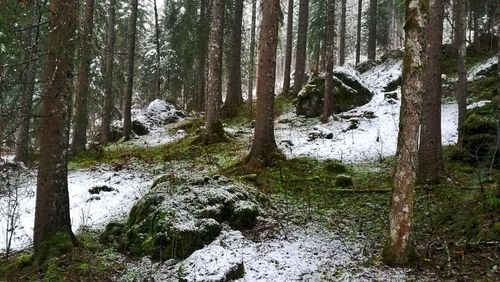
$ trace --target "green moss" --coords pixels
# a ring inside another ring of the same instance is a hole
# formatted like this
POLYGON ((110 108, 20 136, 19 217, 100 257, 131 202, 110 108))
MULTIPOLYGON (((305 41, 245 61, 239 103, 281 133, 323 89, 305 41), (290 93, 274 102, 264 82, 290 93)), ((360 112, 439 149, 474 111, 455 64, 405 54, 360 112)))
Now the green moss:
POLYGON ((33 263, 35 266, 39 266, 43 264, 47 259, 60 256, 68 253, 72 251, 75 246, 75 239, 71 235, 66 232, 58 232, 51 234, 46 234, 42 240, 39 247, 39 251, 33 258, 33 263))
POLYGON ((335 184, 337 187, 344 188, 352 187, 353 185, 353 180, 351 176, 343 174, 339 174, 341 175, 336 176, 335 180, 335 184))

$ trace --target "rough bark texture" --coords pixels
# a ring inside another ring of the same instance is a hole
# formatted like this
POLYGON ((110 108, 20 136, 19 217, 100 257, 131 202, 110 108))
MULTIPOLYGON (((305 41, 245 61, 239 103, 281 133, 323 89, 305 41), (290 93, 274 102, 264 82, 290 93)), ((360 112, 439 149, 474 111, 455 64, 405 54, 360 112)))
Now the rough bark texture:
POLYGON ((155 96, 158 100, 162 98, 161 89, 161 63, 160 42, 160 31, 157 6, 157 2, 158 1, 154 0, 154 4, 155 26, 155 34, 156 56, 156 83, 155 96))
POLYGON ((268 164, 273 162, 277 155, 281 156, 277 147, 274 134, 273 112, 274 106, 276 63, 276 54, 278 39, 278 33, 280 6, 279 0, 263 0, 262 5, 262 18, 259 39, 258 62, 256 118, 254 136, 250 153, 247 159, 249 163, 254 162, 268 164))
POLYGON ((345 62, 345 56, 346 28, 346 0, 341 0, 341 11, 340 28, 339 49, 339 66, 343 66, 345 62))
POLYGON ((73 122, 73 131, 71 149, 72 152, 77 152, 85 149, 87 141, 88 111, 89 79, 90 67, 92 59, 91 54, 91 48, 94 11, 94 0, 85 0, 84 17, 81 26, 81 31, 79 51, 80 57, 77 74, 77 78, 75 94, 75 106, 73 122))
POLYGON ((205 131, 202 137, 202 143, 206 145, 216 142, 222 141, 224 138, 224 131, 219 116, 219 100, 221 96, 222 57, 222 46, 224 7, 224 0, 213 0, 212 3, 210 27, 208 63, 208 87, 206 103, 205 120, 205 131))
POLYGON ((333 95, 333 72, 334 48, 333 43, 334 31, 335 19, 334 21, 335 10, 335 0, 327 0, 327 18, 325 34, 326 47, 326 68, 325 89, 324 96, 322 122, 328 122, 329 117, 332 115, 333 111, 332 105, 333 95))
POLYGON ((376 58, 376 43, 377 21, 377 0, 370 0, 369 15, 368 39, 367 46, 367 52, 368 60, 375 60, 376 58))
POLYGON ((131 136, 132 132, 131 109, 133 89, 134 74, 135 64, 135 50, 136 40, 137 22, 138 0, 132 0, 131 5, 131 11, 129 32, 128 39, 128 63, 126 89, 124 102, 123 117, 124 117, 123 124, 123 132, 125 140, 129 140, 131 136))
POLYGON ((308 20, 309 8, 309 0, 299 0, 299 8, 298 31, 297 39, 296 58, 295 70, 294 85, 294 92, 295 96, 301 90, 304 83, 305 73, 306 58, 307 40, 308 20))
POLYGON ((208 49, 208 39, 209 11, 209 0, 203 0, 201 4, 200 13, 200 18, 198 24, 198 36, 199 40, 198 43, 200 52, 199 55, 198 74, 201 78, 199 80, 198 90, 197 97, 198 95, 197 110, 200 112, 204 111, 205 106, 206 84, 207 79, 206 72, 207 59, 208 49))
POLYGON ((54 242, 54 237, 66 239, 65 249, 60 251, 71 249, 76 240, 71 230, 71 220, 69 210, 69 203, 67 174, 70 110, 73 73, 72 64, 74 59, 77 0, 53 0, 50 6, 48 42, 48 53, 46 75, 46 89, 42 98, 43 104, 43 111, 40 135, 40 157, 37 181, 36 206, 34 228, 34 244, 35 258, 42 261, 46 255, 50 255, 49 251, 59 247, 60 242, 54 242))
POLYGON ((288 3, 287 26, 286 40, 285 55, 284 75, 283 88, 283 94, 289 94, 290 90, 290 85, 291 65, 292 55, 293 33, 293 22, 294 2, 293 0, 289 0, 288 3))
POLYGON ((256 4, 257 0, 252 0, 252 7, 251 24, 251 28, 250 51, 250 58, 248 86, 248 90, 249 112, 249 116, 253 119, 253 98, 254 80, 255 76, 254 72, 255 62, 254 55, 255 57, 255 40, 256 18, 256 4))
POLYGON ((108 12, 106 53, 105 56, 105 79, 104 86, 105 92, 104 105, 102 114, 101 129, 100 136, 101 140, 100 141, 102 145, 106 145, 109 141, 110 129, 113 105, 114 98, 113 95, 113 69, 114 65, 113 63, 115 44, 115 29, 116 19, 115 14, 116 4, 116 0, 110 0, 109 3, 108 12))
POLYGON ((456 36, 455 40, 457 44, 458 50, 458 85, 456 91, 458 106, 458 143, 461 144, 463 137, 462 127, 465 121, 466 114, 467 86, 467 77, 465 61, 466 57, 466 40, 465 35, 466 31, 465 18, 465 0, 456 0, 455 5, 456 5, 455 10, 457 14, 456 19, 456 36))
POLYGON ((243 5, 244 0, 235 0, 234 11, 234 15, 232 28, 231 45, 230 51, 229 74, 227 85, 226 99, 223 108, 225 112, 229 113, 234 112, 234 110, 243 103, 241 87, 241 53, 242 33, 243 5))
POLYGON ((442 89, 441 66, 442 48, 443 32, 444 4, 443 0, 430 0, 430 14, 427 32, 426 67, 426 75, 425 94, 423 98, 422 126, 421 129, 419 155, 419 179, 427 183, 435 183, 439 182, 443 167, 442 147, 441 126, 441 107, 442 89))
POLYGON ((386 263, 393 265, 405 265, 409 263, 412 247, 410 241, 414 200, 414 191, 416 179, 416 170, 418 162, 418 145, 422 106, 422 98, 425 94, 425 59, 424 52, 426 45, 426 35, 428 8, 428 0, 406 0, 405 53, 403 64, 402 93, 402 101, 400 114, 399 129, 393 191, 390 207, 389 222, 389 235, 385 247, 383 257, 386 263))
POLYGON ((362 0, 358 0, 358 8, 357 25, 357 29, 356 48, 356 64, 359 64, 360 62, 361 48, 361 34, 362 14, 362 0))

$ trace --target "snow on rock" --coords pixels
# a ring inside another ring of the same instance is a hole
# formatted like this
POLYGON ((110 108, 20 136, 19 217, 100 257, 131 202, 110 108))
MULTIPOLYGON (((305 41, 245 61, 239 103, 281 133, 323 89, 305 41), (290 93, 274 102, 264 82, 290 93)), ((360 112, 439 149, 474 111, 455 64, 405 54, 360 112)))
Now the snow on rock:
POLYGON ((486 72, 494 67, 498 64, 498 56, 496 55, 483 62, 481 62, 475 65, 468 70, 468 73, 467 80, 470 81, 476 80, 482 77, 480 73, 486 72))
POLYGON ((473 103, 467 106, 467 110, 471 110, 476 108, 480 108, 485 106, 489 104, 490 103, 492 102, 488 100, 483 100, 485 101, 481 101, 473 103))
POLYGON ((155 99, 157 100, 152 101, 145 110, 134 109, 132 116, 134 117, 132 119, 134 132, 139 135, 145 135, 152 131, 162 127, 167 124, 176 122, 180 119, 186 117, 186 114, 175 105, 170 103, 163 100, 155 99))

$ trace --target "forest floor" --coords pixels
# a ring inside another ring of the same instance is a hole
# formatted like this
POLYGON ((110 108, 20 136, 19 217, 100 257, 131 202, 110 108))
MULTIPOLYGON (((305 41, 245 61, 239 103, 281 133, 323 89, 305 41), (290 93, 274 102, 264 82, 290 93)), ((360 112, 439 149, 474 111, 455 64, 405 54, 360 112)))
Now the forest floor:
MULTIPOLYGON (((252 130, 244 108, 237 117, 225 121, 225 129, 233 138, 227 143, 203 147, 191 145, 191 141, 202 124, 201 119, 192 117, 127 143, 119 143, 97 151, 89 151, 74 158, 70 164, 69 183, 72 225, 84 247, 76 249, 72 255, 49 261, 41 273, 23 267, 28 261, 34 215, 36 171, 29 168, 12 168, 19 191, 16 195, 20 214, 10 246, 14 251, 13 258, 1 267, 8 270, 5 277, 42 278, 51 281, 57 280, 176 281, 182 261, 176 260, 157 262, 148 258, 130 258, 111 245, 101 244, 97 238, 108 222, 125 219, 133 204, 147 193, 154 180, 163 175, 190 177, 221 174, 255 187, 271 199, 266 218, 262 218, 254 229, 242 233, 226 227, 218 238, 205 248, 208 252, 218 246, 229 248, 245 263, 245 276, 240 281, 309 281, 438 280, 443 279, 472 280, 481 279, 494 281, 499 275, 500 204, 494 193, 500 174, 497 169, 462 163, 454 159, 456 136, 456 105, 452 100, 443 104, 443 143, 448 146, 445 150, 445 179, 442 184, 434 186, 422 185, 417 188, 414 240, 418 256, 413 267, 408 269, 388 268, 382 264, 380 255, 386 232, 399 111, 399 100, 389 104, 382 93, 383 87, 399 75, 401 64, 397 61, 390 61, 360 75, 364 82, 376 94, 370 103, 343 115, 348 116, 322 124, 316 119, 301 118, 294 115, 290 99, 278 96, 277 104, 276 137, 280 148, 289 158, 273 167, 251 172, 228 170, 244 157, 250 146, 252 130), (333 133, 333 139, 319 138, 311 140, 310 132, 323 133, 333 133), (349 180, 347 185, 337 183, 338 170, 349 180), (357 120, 358 128, 348 130, 353 118, 357 120), (372 112, 377 118, 362 118, 367 111, 372 112), (113 189, 89 191, 96 187, 107 187, 113 189), (343 161, 340 167, 330 159, 343 161)), ((12 203, 3 198, 1 226, 6 226, 12 203)), ((470 81, 476 80, 474 73, 494 62, 490 59, 471 68, 470 81)), ((0 233, 5 242, 10 232, 0 233)), ((4 251, 7 244, 0 243, 4 251)))

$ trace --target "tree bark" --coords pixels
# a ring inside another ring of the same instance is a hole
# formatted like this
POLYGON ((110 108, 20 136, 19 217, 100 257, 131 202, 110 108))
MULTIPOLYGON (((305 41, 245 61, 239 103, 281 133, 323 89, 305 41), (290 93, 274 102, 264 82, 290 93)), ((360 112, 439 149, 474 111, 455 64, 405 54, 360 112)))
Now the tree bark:
POLYGON ((438 183, 441 176, 443 168, 441 125, 442 74, 441 67, 443 30, 444 8, 444 0, 430 0, 429 11, 429 23, 427 31, 426 65, 425 76, 425 94, 423 98, 422 125, 421 129, 419 155, 419 179, 427 183, 438 183))
POLYGON ((123 132, 125 140, 129 140, 131 136, 132 132, 131 109, 133 89, 134 76, 135 62, 135 48, 136 42, 137 20, 138 4, 138 0, 131 0, 131 8, 130 25, 128 39, 128 63, 126 88, 124 105, 123 124, 123 132))
POLYGON ((158 100, 162 98, 161 89, 161 63, 160 42, 160 31, 157 6, 157 2, 158 1, 154 0, 154 4, 155 26, 155 34, 156 56, 156 83, 155 96, 158 100))
POLYGON ((283 94, 290 94, 290 83, 291 67, 292 55, 293 33, 293 22, 294 4, 294 0, 289 0, 288 3, 287 26, 286 40, 285 55, 284 75, 283 88, 283 94))
POLYGON ((372 60, 372 61, 376 59, 376 44, 377 22, 377 0, 370 0, 369 22, 368 35, 367 52, 368 60, 372 60))
POLYGON ((425 93, 425 57, 427 18, 429 10, 428 0, 407 0, 406 4, 405 53, 403 64, 402 93, 402 101, 400 113, 399 130, 394 178, 394 183, 389 216, 389 235, 385 247, 383 255, 384 260, 387 264, 396 266, 408 264, 411 255, 412 247, 410 242, 414 201, 414 191, 416 179, 416 170, 418 163, 418 146, 422 107, 422 98, 425 93))
POLYGON ((301 90, 304 83, 306 59, 307 43, 308 20, 309 8, 309 0, 299 0, 299 8, 298 31, 297 39, 296 60, 295 68, 294 85, 294 94, 296 95, 301 90))
POLYGON ((276 54, 278 39, 278 33, 280 6, 280 0, 263 0, 262 5, 262 18, 259 39, 257 89, 256 119, 255 126, 254 137, 251 150, 246 161, 250 163, 254 162, 266 164, 272 163, 276 158, 281 156, 276 144, 274 133, 274 123, 273 116, 275 88, 276 64, 276 54))
POLYGON ((456 91, 457 95, 458 111, 458 142, 460 146, 462 144, 463 136, 463 130, 462 130, 466 115, 467 92, 467 76, 465 60, 466 60, 466 40, 465 36, 466 32, 465 17, 465 4, 464 0, 456 0, 455 6, 456 18, 456 38, 455 38, 458 49, 458 85, 456 91))
POLYGON ((200 52, 198 70, 198 74, 201 78, 199 79, 198 94, 198 111, 200 112, 204 111, 205 105, 206 86, 207 78, 207 65, 208 43, 208 38, 209 12, 209 8, 210 8, 208 0, 202 0, 200 11, 200 17, 198 25, 198 33, 199 43, 198 41, 200 52))
POLYGON ((324 100, 323 109, 322 122, 326 123, 333 112, 332 104, 333 100, 333 82, 334 48, 333 43, 335 23, 335 0, 327 0, 327 18, 325 34, 326 47, 326 70, 325 85, 324 100))
POLYGON ((92 32, 93 28, 94 6, 94 0, 85 0, 84 17, 81 27, 82 31, 80 39, 80 59, 78 67, 77 79, 76 86, 75 109, 73 121, 73 131, 71 149, 73 153, 84 150, 87 142, 88 110, 89 82, 90 67, 92 60, 91 53, 92 32))
POLYGON ((101 145, 106 145, 109 141, 110 129, 113 105, 114 102, 113 87, 114 49, 115 49, 115 31, 116 17, 115 19, 116 0, 109 0, 107 30, 107 38, 105 60, 105 82, 104 88, 105 92, 104 105, 102 115, 101 125, 100 140, 101 145))
POLYGON ((248 96, 249 110, 249 114, 250 118, 253 118, 253 94, 255 74, 254 75, 255 61, 254 57, 255 55, 255 47, 256 13, 256 6, 257 0, 252 0, 252 10, 251 21, 250 56, 249 70, 248 89, 248 96))
POLYGON ((345 46, 346 26, 346 0, 342 0, 341 3, 341 13, 340 26, 339 53, 339 65, 342 66, 345 64, 345 46))
POLYGON ((35 261, 44 261, 48 249, 56 247, 53 243, 66 246, 75 244, 76 240, 71 229, 67 175, 70 111, 72 87, 74 50, 77 13, 77 0, 53 0, 50 5, 48 43, 48 53, 46 75, 46 89, 42 98, 43 104, 43 111, 40 135, 40 156, 37 183, 36 203, 34 229, 34 243, 35 261), (69 244, 63 244, 61 240, 67 241, 69 244))
POLYGON ((360 62, 361 48, 361 34, 362 14, 362 0, 358 0, 358 8, 357 25, 357 29, 356 48, 356 64, 359 64, 360 62))

